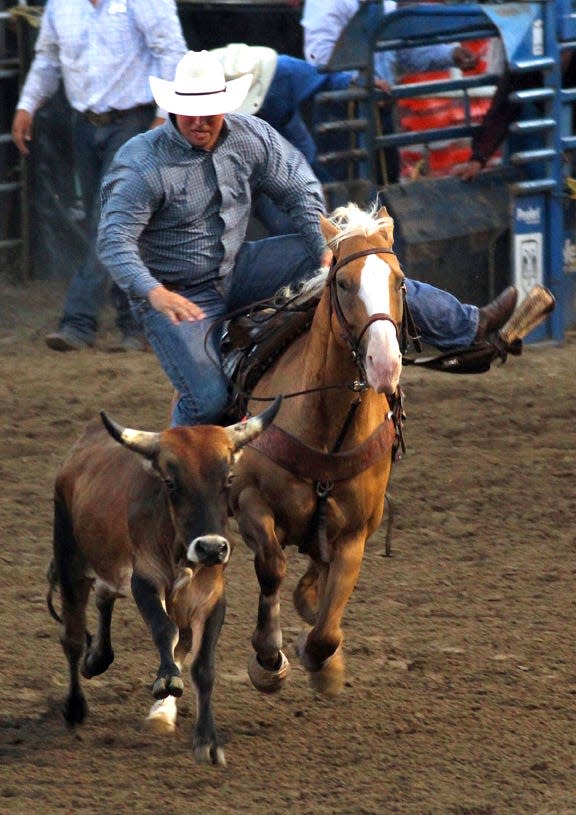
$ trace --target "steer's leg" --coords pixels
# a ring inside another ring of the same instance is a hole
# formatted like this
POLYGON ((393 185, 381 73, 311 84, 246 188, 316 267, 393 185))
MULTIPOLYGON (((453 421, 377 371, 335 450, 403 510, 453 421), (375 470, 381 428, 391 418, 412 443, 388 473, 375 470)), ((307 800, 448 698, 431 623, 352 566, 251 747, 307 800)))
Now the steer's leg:
POLYGON ((80 665, 86 642, 86 608, 92 584, 92 580, 84 579, 73 583, 61 583, 61 595, 63 630, 61 636, 61 644, 68 662, 69 670, 69 690, 63 708, 64 717, 68 725, 72 727, 83 722, 88 712, 86 700, 80 684, 80 665))
POLYGON ((96 598, 95 602, 98 613, 98 623, 96 633, 90 640, 88 649, 84 658, 82 669, 82 675, 89 679, 105 672, 115 659, 111 641, 111 625, 115 599, 104 585, 96 581, 96 598))
POLYGON ((180 670, 174 660, 174 650, 178 637, 178 627, 166 613, 158 588, 146 578, 139 575, 134 571, 131 582, 132 591, 136 604, 144 620, 149 627, 160 658, 160 663, 155 681, 152 690, 153 696, 157 699, 162 699, 168 696, 178 697, 182 695, 184 687, 180 670))
POLYGON ((333 553, 329 566, 319 565, 320 573, 326 569, 325 580, 320 578, 320 602, 315 623, 309 632, 303 634, 298 641, 297 648, 301 661, 309 672, 310 683, 314 689, 328 695, 335 695, 342 689, 345 677, 342 641, 341 621, 347 603, 358 579, 364 550, 365 540, 363 536, 338 541, 333 547, 333 553))
POLYGON ((197 703, 197 714, 193 742, 194 755, 197 762, 226 766, 224 749, 218 744, 212 706, 212 696, 215 678, 215 660, 216 646, 225 616, 225 600, 223 592, 223 581, 221 576, 215 587, 216 591, 213 595, 214 602, 211 610, 205 619, 201 619, 201 608, 197 612, 192 621, 193 640, 191 673, 191 679, 196 691, 197 703))
POLYGON ((82 562, 65 501, 56 494, 54 502, 53 537, 53 579, 60 587, 62 629, 60 639, 69 667, 69 684, 68 693, 63 706, 63 714, 68 725, 72 727, 83 722, 87 714, 88 709, 85 697, 80 684, 80 675, 79 668, 87 639, 86 622, 86 609, 92 581, 84 577, 84 571, 82 562))

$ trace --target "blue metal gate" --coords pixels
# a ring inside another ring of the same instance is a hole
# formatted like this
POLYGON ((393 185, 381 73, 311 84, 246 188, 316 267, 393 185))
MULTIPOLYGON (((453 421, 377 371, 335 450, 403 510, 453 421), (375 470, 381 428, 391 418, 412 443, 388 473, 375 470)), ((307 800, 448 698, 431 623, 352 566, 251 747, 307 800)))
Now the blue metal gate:
MULTIPOLYGON (((572 173, 572 154, 576 147, 572 121, 572 106, 576 98, 576 90, 562 87, 561 56, 576 48, 576 3, 571 0, 486 4, 466 3, 453 5, 427 4, 400 6, 395 12, 383 15, 381 0, 365 0, 337 43, 327 70, 357 70, 362 78, 359 85, 347 91, 322 95, 318 104, 353 102, 359 115, 324 124, 324 128, 355 134, 355 148, 321 156, 326 163, 347 160, 351 179, 366 179, 386 204, 399 201, 435 187, 460 196, 465 207, 482 188, 474 181, 469 185, 454 179, 424 179, 419 190, 410 182, 383 189, 378 170, 378 158, 384 147, 436 142, 473 136, 476 126, 467 114, 464 124, 414 132, 380 133, 378 106, 383 94, 373 89, 374 57, 380 51, 485 38, 500 38, 507 63, 512 72, 537 72, 542 81, 537 86, 511 95, 526 111, 510 128, 511 134, 532 136, 530 149, 505 151, 502 170, 496 173, 496 187, 507 203, 508 257, 507 277, 524 293, 537 281, 551 289, 558 305, 548 321, 529 337, 533 340, 550 339, 561 342, 566 329, 576 322, 574 296, 576 265, 574 203, 567 192, 567 177, 572 173)), ((448 92, 461 95, 465 109, 469 114, 471 90, 497 81, 498 76, 483 74, 393 87, 393 100, 448 92)), ((450 220, 450 211, 443 212, 444 224, 450 220)), ((470 221, 470 234, 476 225, 470 221)))

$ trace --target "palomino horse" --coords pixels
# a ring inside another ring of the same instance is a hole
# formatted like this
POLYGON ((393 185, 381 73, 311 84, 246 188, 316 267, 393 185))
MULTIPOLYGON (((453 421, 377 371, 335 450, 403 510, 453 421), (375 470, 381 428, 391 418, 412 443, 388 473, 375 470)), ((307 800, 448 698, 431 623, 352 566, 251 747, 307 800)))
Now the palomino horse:
MULTIPOLYGON (((281 393, 286 395, 274 426, 248 447, 234 472, 230 501, 242 537, 255 554, 255 568, 260 587, 257 623, 252 638, 255 653, 249 663, 250 680, 262 692, 278 691, 290 668, 282 649, 280 590, 286 570, 285 546, 294 545, 309 557, 309 565, 294 593, 295 608, 311 627, 298 641, 297 651, 315 689, 330 695, 340 691, 344 682, 341 620, 359 575, 366 541, 381 522, 394 451, 400 436, 401 396, 399 386, 402 364, 399 336, 403 312, 403 275, 393 249, 393 221, 384 209, 367 213, 352 204, 335 210, 330 219, 322 218, 322 232, 334 255, 333 266, 310 282, 322 292, 309 330, 289 345, 252 391, 252 397, 262 399, 281 393)), ((251 402, 248 410, 256 410, 257 401, 251 402)))

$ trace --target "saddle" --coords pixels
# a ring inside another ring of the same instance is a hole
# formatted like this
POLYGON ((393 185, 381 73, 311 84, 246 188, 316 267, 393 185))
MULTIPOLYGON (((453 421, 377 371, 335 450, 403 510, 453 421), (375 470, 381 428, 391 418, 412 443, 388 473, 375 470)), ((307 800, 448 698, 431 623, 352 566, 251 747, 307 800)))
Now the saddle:
POLYGON ((235 316, 230 319, 225 330, 221 346, 223 370, 229 382, 231 390, 231 400, 229 412, 234 419, 238 419, 245 415, 248 400, 254 387, 264 373, 290 344, 307 330, 311 324, 319 297, 313 295, 306 301, 299 300, 297 306, 288 300, 280 303, 277 298, 253 306, 248 313, 235 316))

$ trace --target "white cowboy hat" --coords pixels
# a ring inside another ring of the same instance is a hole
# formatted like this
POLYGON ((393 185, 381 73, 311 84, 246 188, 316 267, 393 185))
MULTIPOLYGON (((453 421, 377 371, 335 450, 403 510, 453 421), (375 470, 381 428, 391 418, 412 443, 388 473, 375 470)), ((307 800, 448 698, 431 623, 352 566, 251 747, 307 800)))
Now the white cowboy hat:
POLYGON ((251 46, 244 43, 231 43, 222 48, 211 49, 210 53, 217 57, 223 66, 226 80, 231 80, 248 73, 252 74, 252 83, 245 99, 238 111, 242 113, 255 114, 261 108, 275 73, 278 55, 274 49, 266 46, 251 46))
POLYGON ((207 116, 227 113, 238 109, 243 102, 252 82, 251 74, 226 82, 223 66, 217 58, 205 50, 199 52, 188 51, 178 63, 173 82, 149 75, 150 86, 157 106, 169 113, 187 116, 207 116))

